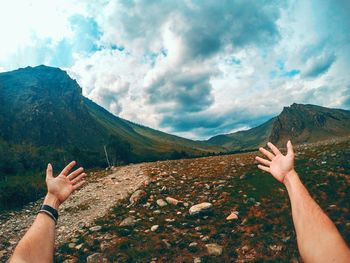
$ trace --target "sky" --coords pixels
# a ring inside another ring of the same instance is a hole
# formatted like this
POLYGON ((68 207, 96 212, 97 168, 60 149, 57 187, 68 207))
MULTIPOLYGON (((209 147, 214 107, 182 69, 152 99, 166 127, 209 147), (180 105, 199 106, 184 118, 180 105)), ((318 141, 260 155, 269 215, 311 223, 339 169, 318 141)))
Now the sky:
POLYGON ((114 114, 140 124, 191 139, 206 139, 218 134, 228 133, 254 127, 279 114, 284 107, 296 103, 307 103, 336 108, 350 109, 350 0, 220 0, 102 0, 98 1, 80 0, 0 0, 0 72, 28 66, 44 65, 62 68, 79 83, 85 95, 114 114))

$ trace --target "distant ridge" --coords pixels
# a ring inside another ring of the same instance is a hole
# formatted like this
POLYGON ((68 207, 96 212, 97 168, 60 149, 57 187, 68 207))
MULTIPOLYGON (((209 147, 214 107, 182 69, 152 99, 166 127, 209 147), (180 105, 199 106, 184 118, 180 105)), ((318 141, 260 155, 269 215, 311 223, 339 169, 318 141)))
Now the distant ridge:
POLYGON ((206 141, 211 144, 224 147, 228 151, 255 149, 260 146, 264 146, 269 141, 279 145, 284 145, 289 138, 296 144, 304 143, 308 143, 326 140, 333 138, 342 137, 350 135, 350 111, 339 109, 334 109, 308 104, 299 104, 293 103, 291 106, 283 108, 282 112, 277 116, 258 126, 249 130, 215 136, 206 141))

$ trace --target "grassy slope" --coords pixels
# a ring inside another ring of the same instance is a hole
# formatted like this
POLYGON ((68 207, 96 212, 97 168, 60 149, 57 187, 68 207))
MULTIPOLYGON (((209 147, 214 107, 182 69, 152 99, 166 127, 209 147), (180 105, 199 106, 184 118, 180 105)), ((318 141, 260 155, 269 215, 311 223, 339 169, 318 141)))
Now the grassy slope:
POLYGON ((95 119, 98 122, 110 132, 110 133, 118 135, 132 144, 134 152, 139 155, 149 154, 151 152, 158 154, 168 153, 175 150, 180 151, 185 150, 187 153, 198 154, 209 152, 218 152, 223 150, 221 147, 202 142, 198 142, 172 135, 133 123, 115 116, 96 104, 85 98, 85 103, 90 113, 95 119))

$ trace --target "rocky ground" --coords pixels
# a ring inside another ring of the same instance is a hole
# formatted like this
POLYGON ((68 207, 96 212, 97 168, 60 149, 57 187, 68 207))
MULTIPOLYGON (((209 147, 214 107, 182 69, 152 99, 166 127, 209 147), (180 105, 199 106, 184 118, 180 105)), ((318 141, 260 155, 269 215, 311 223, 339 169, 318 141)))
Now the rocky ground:
MULTIPOLYGON (((148 182, 148 177, 142 170, 144 165, 138 164, 115 168, 114 171, 90 172, 87 178, 88 183, 80 190, 75 192, 60 208, 60 216, 57 228, 57 246, 64 244, 67 240, 75 237, 80 232, 82 227, 94 229, 99 229, 94 224, 95 220, 102 217, 120 201, 126 198, 137 189, 141 187, 148 182)), ((0 258, 1 262, 6 261, 16 245, 18 241, 32 223, 39 208, 42 203, 42 199, 30 204, 20 211, 13 211, 2 214, 0 218, 0 258)))
MULTIPOLYGON (((90 176, 90 183, 78 193, 62 210, 58 232, 57 252, 55 256, 55 262, 259 262, 263 261, 278 262, 300 262, 291 216, 290 206, 286 190, 269 175, 258 170, 254 162, 255 153, 240 154, 192 159, 156 162, 122 167, 114 174, 97 173, 90 176), (77 219, 82 220, 67 229, 77 219)), ((348 243, 350 243, 350 139, 302 146, 296 148, 297 156, 296 167, 301 177, 313 196, 332 219, 348 243)), ((26 226, 30 224, 35 213, 30 209, 24 209, 7 221, 0 220, 0 253, 9 251, 16 243, 26 226)))

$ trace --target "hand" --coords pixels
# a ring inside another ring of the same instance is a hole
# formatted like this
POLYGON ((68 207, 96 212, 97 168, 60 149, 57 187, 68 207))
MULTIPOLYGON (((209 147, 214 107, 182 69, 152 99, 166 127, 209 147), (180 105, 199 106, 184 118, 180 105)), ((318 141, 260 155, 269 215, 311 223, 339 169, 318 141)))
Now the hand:
POLYGON ((71 194, 73 192, 81 186, 84 182, 86 181, 82 179, 87 175, 83 173, 84 169, 81 167, 72 172, 68 174, 71 169, 75 166, 76 162, 72 161, 71 163, 67 165, 57 177, 53 177, 53 169, 51 164, 48 164, 46 174, 46 182, 48 190, 48 193, 43 204, 47 204, 57 209, 71 194))
POLYGON ((286 176, 294 172, 294 152, 292 144, 290 140, 287 143, 287 154, 283 155, 276 146, 269 142, 267 145, 271 149, 272 153, 269 151, 261 147, 259 149, 260 152, 266 156, 269 160, 256 156, 255 160, 256 159, 259 163, 258 168, 264 171, 271 173, 280 183, 285 183, 286 176))

